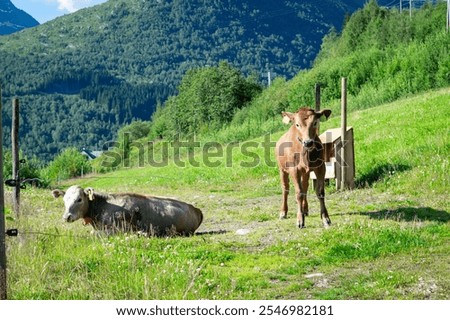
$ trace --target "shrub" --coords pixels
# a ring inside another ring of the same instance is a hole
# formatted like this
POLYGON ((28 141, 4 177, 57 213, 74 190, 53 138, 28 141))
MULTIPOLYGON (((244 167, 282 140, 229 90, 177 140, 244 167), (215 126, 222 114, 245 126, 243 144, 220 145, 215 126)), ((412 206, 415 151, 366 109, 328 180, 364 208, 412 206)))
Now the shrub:
POLYGON ((191 70, 185 75, 179 88, 179 94, 168 99, 163 108, 154 115, 153 122, 155 123, 152 133, 153 136, 158 135, 166 138, 178 134, 194 134, 214 130, 218 130, 231 121, 237 110, 241 109, 261 91, 261 88, 253 78, 246 78, 236 69, 231 66, 226 62, 222 62, 216 67, 207 67, 191 70))
POLYGON ((140 121, 135 121, 130 124, 125 126, 120 129, 118 135, 119 135, 119 140, 123 140, 123 138, 121 139, 120 137, 123 137, 124 134, 128 134, 128 137, 130 141, 131 142, 148 136, 150 132, 150 122, 146 121, 144 121, 138 120, 140 121))
MULTIPOLYGON (((32 158, 31 160, 23 156, 21 152, 19 158, 25 160, 25 163, 20 163, 19 168, 19 175, 21 180, 28 179, 41 179, 40 173, 41 163, 37 158, 32 158)), ((9 150, 3 153, 3 173, 4 179, 13 179, 12 166, 12 154, 9 150)), ((37 185, 42 186, 46 184, 42 181, 37 185)))
POLYGON ((83 174, 91 172, 92 169, 89 160, 83 155, 80 152, 77 148, 68 148, 61 152, 47 167, 42 170, 42 176, 46 179, 54 181, 57 180, 74 178, 83 174))

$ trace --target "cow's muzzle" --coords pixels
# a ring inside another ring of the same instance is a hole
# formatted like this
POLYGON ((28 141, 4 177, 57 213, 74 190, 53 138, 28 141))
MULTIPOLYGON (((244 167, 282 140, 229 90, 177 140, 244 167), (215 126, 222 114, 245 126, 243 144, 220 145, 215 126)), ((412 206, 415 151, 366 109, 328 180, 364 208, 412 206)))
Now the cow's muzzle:
POLYGON ((69 222, 70 223, 75 221, 75 220, 72 214, 68 213, 70 214, 65 214, 63 217, 63 218, 65 222, 69 222))
POLYGON ((310 148, 314 145, 314 140, 309 139, 309 140, 304 141, 303 144, 304 147, 309 149, 310 148))
POLYGON ((303 147, 307 149, 311 149, 314 145, 314 140, 312 139, 303 140, 299 137, 297 137, 298 141, 302 144, 303 147))
POLYGON ((309 148, 313 147, 314 143, 314 140, 310 139, 303 141, 303 146, 308 149, 311 149, 309 148))

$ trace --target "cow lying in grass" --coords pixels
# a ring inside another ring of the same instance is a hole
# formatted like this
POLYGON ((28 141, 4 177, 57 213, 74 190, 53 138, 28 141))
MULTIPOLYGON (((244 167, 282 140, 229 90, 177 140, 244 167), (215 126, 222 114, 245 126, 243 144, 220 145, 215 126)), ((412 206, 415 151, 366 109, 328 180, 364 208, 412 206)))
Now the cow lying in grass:
POLYGON ((283 196, 280 215, 280 218, 286 218, 288 209, 287 200, 289 192, 289 177, 292 179, 296 194, 296 201, 298 206, 297 215, 297 226, 302 229, 305 225, 305 217, 308 213, 307 193, 309 181, 310 172, 313 171, 317 177, 316 194, 320 202, 321 214, 322 221, 325 227, 328 227, 331 223, 325 204, 324 182, 325 172, 325 167, 323 151, 323 146, 317 134, 317 126, 320 119, 325 120, 330 116, 331 111, 327 109, 317 112, 309 108, 303 107, 297 113, 282 112, 283 122, 287 124, 292 123, 290 128, 278 141, 276 145, 276 156, 279 168, 283 196))
POLYGON ((73 222, 80 219, 84 219, 84 224, 91 224, 95 230, 103 230, 109 233, 120 231, 126 232, 135 231, 151 235, 161 236, 170 235, 192 235, 202 222, 203 218, 202 212, 198 208, 186 203, 172 199, 161 198, 128 193, 106 194, 96 192, 91 188, 84 189, 78 186, 71 186, 66 192, 59 190, 53 190, 52 195, 56 198, 63 196, 65 207, 65 211, 63 215, 63 219, 68 222, 73 222))

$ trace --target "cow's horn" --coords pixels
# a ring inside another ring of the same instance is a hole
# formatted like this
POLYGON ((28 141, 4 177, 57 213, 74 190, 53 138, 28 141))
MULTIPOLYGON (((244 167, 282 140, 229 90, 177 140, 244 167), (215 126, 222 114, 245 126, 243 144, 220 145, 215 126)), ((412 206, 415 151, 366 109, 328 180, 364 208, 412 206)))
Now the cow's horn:
POLYGON ((94 192, 93 188, 88 188, 87 187, 86 192, 90 201, 92 201, 96 198, 94 196, 94 192))

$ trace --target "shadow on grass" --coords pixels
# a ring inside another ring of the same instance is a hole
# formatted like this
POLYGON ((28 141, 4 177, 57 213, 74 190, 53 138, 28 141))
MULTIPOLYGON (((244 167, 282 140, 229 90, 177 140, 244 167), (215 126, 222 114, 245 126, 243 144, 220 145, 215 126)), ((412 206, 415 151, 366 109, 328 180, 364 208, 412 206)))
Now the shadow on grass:
POLYGON ((230 232, 226 230, 214 230, 212 231, 205 231, 195 232, 195 235, 209 235, 224 234, 230 232))
POLYGON ((396 209, 391 210, 387 209, 379 211, 367 212, 361 212, 356 214, 369 216, 372 219, 383 220, 388 219, 398 221, 430 221, 441 222, 446 223, 450 221, 450 213, 446 211, 441 210, 437 210, 429 207, 401 207, 396 209))
POLYGON ((362 188, 367 187, 371 187, 375 183, 393 175, 397 173, 406 171, 412 169, 410 165, 402 163, 383 163, 376 166, 369 171, 360 176, 355 182, 356 186, 362 188))

